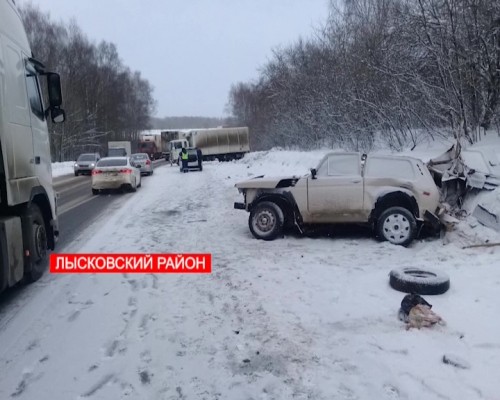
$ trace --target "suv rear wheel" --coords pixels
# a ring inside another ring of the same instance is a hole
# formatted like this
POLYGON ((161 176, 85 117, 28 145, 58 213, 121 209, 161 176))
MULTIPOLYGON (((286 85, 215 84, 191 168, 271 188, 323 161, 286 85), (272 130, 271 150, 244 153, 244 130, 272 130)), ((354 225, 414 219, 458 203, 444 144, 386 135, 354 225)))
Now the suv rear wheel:
POLYGON ((283 232, 284 218, 283 212, 277 204, 267 201, 265 201, 258 204, 251 210, 249 218, 249 228, 252 233, 257 239, 268 240, 273 240, 283 232))
POLYGON ((410 244, 416 236, 417 228, 416 219, 410 211, 402 207, 390 207, 381 214, 377 222, 377 233, 379 237, 392 243, 398 245, 406 246, 410 244))

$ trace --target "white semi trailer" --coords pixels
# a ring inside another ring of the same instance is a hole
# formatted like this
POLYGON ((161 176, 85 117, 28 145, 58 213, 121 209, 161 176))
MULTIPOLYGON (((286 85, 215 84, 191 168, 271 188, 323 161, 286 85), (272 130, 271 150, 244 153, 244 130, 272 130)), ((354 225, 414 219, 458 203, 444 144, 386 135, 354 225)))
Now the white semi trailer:
POLYGON ((209 161, 217 159, 220 161, 226 161, 241 158, 250 151, 249 142, 249 131, 248 127, 235 127, 231 128, 190 129, 182 130, 182 137, 176 140, 170 141, 170 152, 175 156, 170 159, 176 163, 179 151, 183 147, 197 148, 201 150, 203 161, 209 161))
POLYGON ((59 75, 46 70, 42 63, 33 58, 27 36, 19 13, 13 0, 0 0, 0 292, 20 282, 32 282, 41 277, 47 267, 49 250, 55 249, 58 235, 57 203, 52 181, 51 159, 47 118, 51 118, 53 122, 64 122, 65 112, 61 109, 62 99, 59 75), (49 107, 45 107, 40 82, 41 77, 47 80, 49 107))
POLYGON ((224 128, 202 129, 190 130, 185 133, 186 137, 191 147, 201 149, 204 162, 217 159, 220 161, 225 161, 242 158, 244 154, 250 152, 249 141, 249 132, 248 127, 235 127, 231 128, 224 128))

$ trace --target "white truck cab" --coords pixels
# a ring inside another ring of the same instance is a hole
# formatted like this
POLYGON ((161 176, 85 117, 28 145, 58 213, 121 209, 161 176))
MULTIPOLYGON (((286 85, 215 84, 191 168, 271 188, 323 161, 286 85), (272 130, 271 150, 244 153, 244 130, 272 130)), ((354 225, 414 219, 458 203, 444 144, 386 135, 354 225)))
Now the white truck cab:
POLYGON ((48 249, 55 249, 58 233, 56 198, 52 183, 51 159, 47 119, 49 115, 53 122, 63 122, 66 114, 60 107, 62 99, 59 75, 45 70, 44 65, 33 58, 27 36, 19 13, 13 0, 0 0, 0 291, 21 281, 30 282, 39 278, 46 268, 48 261, 48 249), (45 109, 40 83, 42 77, 47 80, 49 107, 45 109))
POLYGON ((169 142, 170 159, 170 164, 173 165, 174 163, 178 164, 179 162, 179 156, 182 149, 182 148, 186 148, 190 147, 189 143, 187 139, 180 139, 176 140, 173 140, 169 142))

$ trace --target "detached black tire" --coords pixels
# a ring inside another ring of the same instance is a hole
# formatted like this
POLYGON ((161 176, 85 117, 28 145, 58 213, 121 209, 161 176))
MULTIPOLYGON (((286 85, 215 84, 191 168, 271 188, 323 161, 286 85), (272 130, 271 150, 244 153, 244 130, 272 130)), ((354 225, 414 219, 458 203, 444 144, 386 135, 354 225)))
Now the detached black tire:
POLYGON ((283 233, 284 217, 283 212, 279 206, 273 202, 263 201, 255 206, 250 213, 249 220, 249 229, 255 238, 268 241, 273 240, 283 233))
POLYGON ((34 203, 32 203, 28 212, 32 215, 31 219, 28 246, 30 255, 25 266, 24 279, 25 283, 31 283, 37 281, 43 274, 47 268, 49 259, 48 252, 48 242, 46 226, 44 219, 39 207, 34 203))
POLYGON ((401 292, 424 295, 437 295, 445 293, 450 288, 450 280, 447 274, 439 271, 414 267, 407 267, 393 270, 389 274, 390 278, 389 283, 392 288, 401 292))
POLYGON ((376 228, 377 234, 380 238, 396 245, 407 246, 412 242, 416 235, 417 231, 417 223, 415 218, 411 212, 405 208, 401 207, 390 207, 381 214, 378 219, 376 228))

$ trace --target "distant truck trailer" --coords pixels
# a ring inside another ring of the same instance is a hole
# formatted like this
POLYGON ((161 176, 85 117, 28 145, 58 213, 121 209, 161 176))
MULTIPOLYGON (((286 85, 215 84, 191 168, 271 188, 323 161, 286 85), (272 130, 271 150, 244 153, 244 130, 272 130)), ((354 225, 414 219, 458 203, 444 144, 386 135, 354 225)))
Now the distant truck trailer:
POLYGON ((118 156, 119 157, 126 156, 128 157, 132 154, 131 149, 131 142, 129 141, 112 141, 108 142, 108 157, 114 157, 118 156))
POLYGON ((203 161, 211 161, 217 159, 220 161, 227 161, 241 158, 250 151, 249 142, 249 131, 248 127, 233 127, 231 128, 193 129, 184 131, 184 137, 191 147, 200 149, 202 153, 203 161))
POLYGON ((138 149, 138 153, 147 153, 152 161, 163 157, 162 140, 160 135, 143 135, 139 138, 138 149))

